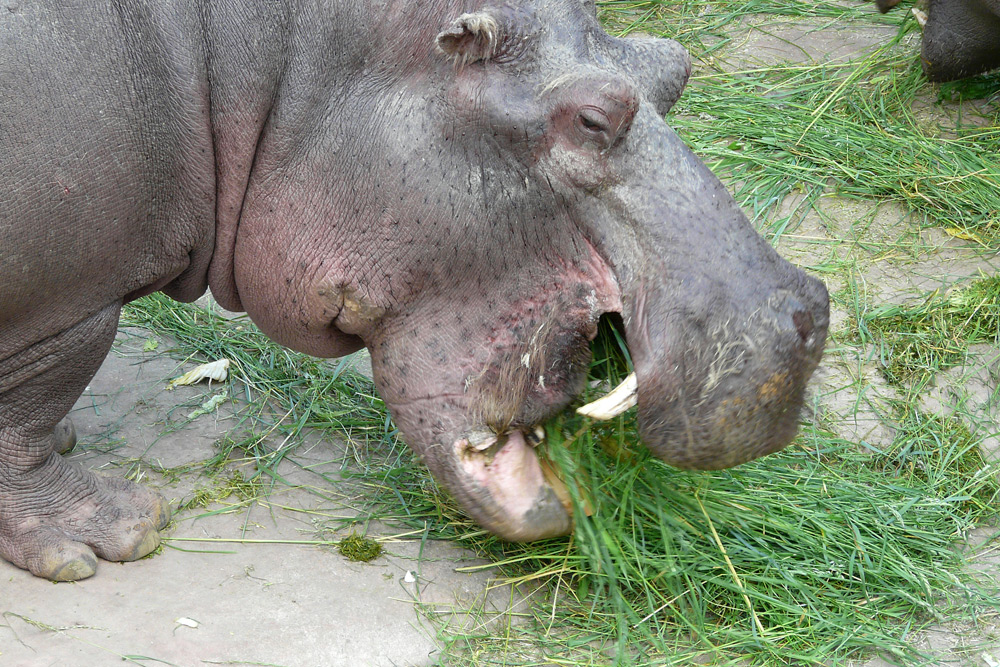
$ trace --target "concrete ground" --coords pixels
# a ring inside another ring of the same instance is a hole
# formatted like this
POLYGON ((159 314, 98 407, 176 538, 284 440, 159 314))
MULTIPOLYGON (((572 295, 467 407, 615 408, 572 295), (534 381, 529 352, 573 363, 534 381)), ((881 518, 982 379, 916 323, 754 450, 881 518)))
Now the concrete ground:
MULTIPOLYGON (((434 628, 417 613, 417 604, 469 606, 487 596, 505 606, 510 604, 510 590, 490 589, 490 572, 462 573, 455 569, 480 563, 466 552, 442 542, 421 543, 419 535, 395 539, 383 531, 385 553, 370 563, 352 563, 331 546, 253 543, 270 540, 338 540, 349 531, 331 535, 321 524, 333 516, 351 516, 350 497, 317 486, 317 477, 304 468, 335 474, 345 451, 342 444, 317 438, 296 453, 296 464, 284 463, 278 469, 288 483, 265 499, 246 504, 231 496, 207 507, 181 510, 164 534, 171 540, 162 552, 134 563, 118 564, 101 561, 96 576, 80 582, 52 584, 0 560, 0 665, 20 667, 121 664, 124 659, 146 665, 306 665, 402 667, 433 664, 438 647, 434 628), (244 542, 186 542, 180 538, 248 540, 244 542)), ((167 381, 183 372, 176 360, 140 349, 147 338, 123 334, 71 414, 83 441, 69 458, 115 475, 143 469, 139 460, 172 469, 206 460, 217 452, 213 445, 234 426, 225 409, 200 416, 176 429, 189 413, 216 392, 205 384, 166 391, 167 381)), ((146 467, 142 479, 179 505, 213 483, 197 468, 164 476, 146 467)))

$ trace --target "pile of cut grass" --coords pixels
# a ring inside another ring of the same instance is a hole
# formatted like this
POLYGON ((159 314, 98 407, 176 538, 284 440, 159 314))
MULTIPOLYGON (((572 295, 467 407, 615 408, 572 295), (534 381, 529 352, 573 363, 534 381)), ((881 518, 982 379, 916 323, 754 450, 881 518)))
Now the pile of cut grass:
POLYGON ((990 276, 956 287, 943 294, 935 291, 922 304, 915 306, 885 305, 864 313, 854 324, 860 343, 875 346, 879 368, 888 381, 898 386, 923 386, 940 370, 962 363, 967 357, 970 346, 983 343, 1000 344, 1000 276, 990 276))
MULTIPOLYGON (((247 323, 227 320, 156 294, 126 307, 125 322, 172 335, 181 353, 238 359, 235 384, 251 402, 244 412, 259 431, 284 433, 280 451, 266 451, 267 438, 254 438, 258 476, 274 477, 278 459, 294 460, 295 437, 306 425, 342 433, 366 454, 343 472, 363 493, 354 522, 334 522, 325 527, 347 535, 357 522, 379 521, 421 530, 424 539, 450 539, 488 557, 504 580, 538 587, 520 617, 496 618, 461 631, 441 623, 442 664, 679 665, 708 660, 715 664, 837 664, 875 649, 915 665, 921 658, 909 638, 922 624, 945 618, 973 618, 980 612, 1000 610, 1000 597, 978 588, 964 569, 954 542, 979 521, 995 514, 999 479, 981 459, 974 438, 946 419, 907 413, 892 448, 875 456, 816 427, 809 427, 788 451, 732 470, 702 473, 677 471, 650 457, 638 443, 634 418, 627 415, 610 424, 593 424, 569 411, 549 424, 541 453, 566 481, 575 509, 575 536, 523 545, 498 541, 470 522, 401 443, 367 380, 338 365, 328 365, 277 347, 247 323)), ((605 326, 595 346, 594 380, 615 380, 628 371, 627 351, 613 329, 605 326)), ((428 607, 427 616, 451 615, 428 607)))

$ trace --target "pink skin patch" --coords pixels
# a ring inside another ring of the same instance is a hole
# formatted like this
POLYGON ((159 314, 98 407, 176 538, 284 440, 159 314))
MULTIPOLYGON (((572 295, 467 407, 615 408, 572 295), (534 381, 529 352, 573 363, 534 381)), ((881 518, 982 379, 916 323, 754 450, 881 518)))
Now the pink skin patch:
POLYGON ((460 467, 467 477, 487 491, 494 502, 506 512, 508 521, 522 517, 533 508, 546 481, 535 453, 519 430, 514 430, 503 436, 507 440, 500 446, 496 445, 497 436, 492 437, 493 443, 483 443, 479 446, 491 445, 498 448, 494 451, 477 452, 466 437, 458 440, 452 448, 460 462, 460 467))

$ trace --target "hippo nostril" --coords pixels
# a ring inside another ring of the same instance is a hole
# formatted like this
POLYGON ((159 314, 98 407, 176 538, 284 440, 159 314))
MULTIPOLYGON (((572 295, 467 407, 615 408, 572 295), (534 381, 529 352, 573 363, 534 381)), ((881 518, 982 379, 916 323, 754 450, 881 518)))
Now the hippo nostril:
POLYGON ((814 319, 812 313, 807 310, 798 310, 792 314, 792 320, 799 335, 803 342, 808 342, 814 331, 814 319))
MULTIPOLYGON (((787 324, 790 316, 792 326, 797 333, 802 343, 808 346, 815 342, 817 327, 817 317, 822 317, 806 306, 796 293, 786 290, 776 290, 769 300, 769 304, 772 314, 782 322, 781 329, 791 335, 791 331, 787 324)), ((819 327, 823 326, 821 320, 819 327)))

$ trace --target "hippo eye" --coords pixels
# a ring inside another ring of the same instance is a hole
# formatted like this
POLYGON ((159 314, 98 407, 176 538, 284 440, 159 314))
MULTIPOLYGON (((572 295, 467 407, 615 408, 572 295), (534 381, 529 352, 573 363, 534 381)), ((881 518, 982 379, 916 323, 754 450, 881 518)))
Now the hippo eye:
POLYGON ((603 111, 595 107, 583 107, 578 111, 577 118, 577 125, 583 136, 594 141, 603 147, 607 147, 611 144, 613 137, 608 117, 603 111))

